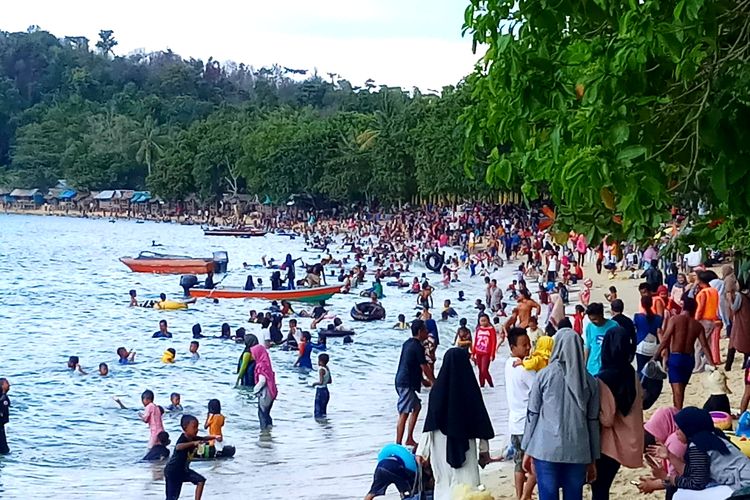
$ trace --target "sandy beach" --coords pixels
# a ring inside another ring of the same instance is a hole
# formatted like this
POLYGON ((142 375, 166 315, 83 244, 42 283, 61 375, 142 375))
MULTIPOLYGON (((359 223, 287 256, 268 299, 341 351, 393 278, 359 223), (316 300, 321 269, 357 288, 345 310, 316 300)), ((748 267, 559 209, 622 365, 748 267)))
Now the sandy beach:
MULTIPOLYGON (((637 311, 640 298, 637 286, 643 281, 627 279, 628 273, 622 271, 616 279, 610 280, 606 272, 597 275, 593 264, 587 262, 584 268, 585 278, 592 278, 593 284, 591 302, 604 302, 606 312, 610 311, 604 296, 610 286, 615 286, 618 291, 618 297, 624 301, 626 315, 632 317, 637 311)), ((489 465, 481 474, 482 482, 495 499, 515 499, 513 481, 513 469, 511 464, 495 463, 489 465)), ((650 475, 650 470, 645 467, 640 469, 631 469, 621 468, 611 488, 611 499, 632 499, 640 496, 652 498, 663 497, 663 491, 648 495, 641 495, 631 481, 638 481, 640 477, 650 475)), ((729 386, 732 392, 729 396, 733 409, 737 409, 744 389, 743 372, 741 368, 742 357, 739 353, 732 370, 727 373, 729 386)), ((685 406, 693 406, 702 407, 708 395, 702 383, 707 373, 694 374, 686 390, 685 406)), ((672 392, 665 380, 664 389, 660 397, 651 409, 644 414, 644 422, 656 408, 672 405, 672 392)), ((503 426, 507 425, 507 421, 501 422, 494 421, 496 435, 507 434, 507 430, 503 426)), ((721 338, 721 352, 725 361, 728 340, 721 338)), ((575 295, 571 294, 571 304, 577 303, 575 295)), ((590 498, 589 488, 585 488, 585 495, 590 498)), ((493 454, 498 454, 499 450, 492 450, 493 454)))

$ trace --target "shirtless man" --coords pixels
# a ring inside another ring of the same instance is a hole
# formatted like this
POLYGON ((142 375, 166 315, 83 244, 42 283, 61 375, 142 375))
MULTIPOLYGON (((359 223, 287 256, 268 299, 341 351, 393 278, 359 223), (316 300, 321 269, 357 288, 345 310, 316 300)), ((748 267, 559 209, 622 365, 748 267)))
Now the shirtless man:
POLYGON ((692 374, 695 361, 694 356, 694 348, 697 339, 705 352, 709 352, 703 325, 692 317, 696 309, 696 302, 694 298, 685 297, 682 311, 679 315, 671 317, 668 321, 662 337, 660 346, 654 355, 654 359, 666 357, 669 380, 673 393, 673 405, 680 410, 683 406, 685 389, 692 374))
POLYGON ((521 290, 517 305, 518 315, 518 326, 525 329, 528 325, 530 319, 532 315, 532 311, 536 309, 536 316, 541 315, 541 306, 532 299, 528 290, 521 290))

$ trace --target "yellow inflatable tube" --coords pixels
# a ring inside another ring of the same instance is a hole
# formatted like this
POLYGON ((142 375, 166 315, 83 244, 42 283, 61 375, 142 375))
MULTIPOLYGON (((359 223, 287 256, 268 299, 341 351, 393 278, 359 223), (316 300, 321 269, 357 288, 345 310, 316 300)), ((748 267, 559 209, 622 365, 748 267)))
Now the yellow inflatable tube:
POLYGON ((743 437, 738 436, 734 434, 727 433, 726 435, 728 436, 732 443, 736 445, 742 452, 746 456, 750 457, 750 439, 743 437))
POLYGON ((155 302, 154 307, 155 309, 166 310, 178 310, 187 309, 188 307, 186 303, 167 300, 155 302))

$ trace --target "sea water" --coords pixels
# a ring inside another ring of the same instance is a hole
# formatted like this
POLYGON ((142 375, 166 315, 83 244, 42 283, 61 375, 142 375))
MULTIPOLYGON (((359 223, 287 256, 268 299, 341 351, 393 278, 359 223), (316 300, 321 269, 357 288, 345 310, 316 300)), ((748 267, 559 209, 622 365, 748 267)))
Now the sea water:
MULTIPOLYGON (((259 433, 256 403, 250 391, 234 388, 237 361, 244 346, 217 339, 201 339, 199 362, 190 362, 191 325, 201 323, 204 335, 219 335, 222 322, 260 336, 260 326, 247 323, 248 310, 269 307, 263 301, 221 300, 217 305, 203 299, 185 311, 163 311, 128 307, 128 290, 136 289, 141 300, 167 293, 171 299, 180 297, 179 277, 133 273, 117 260, 120 256, 136 256, 141 250, 204 257, 216 250, 228 250, 230 262, 224 285, 242 286, 249 273, 269 284, 270 269, 242 270, 242 263, 259 264, 263 254, 282 262, 287 252, 312 264, 321 254, 304 250, 304 240, 270 235, 249 239, 205 237, 198 226, 32 216, 0 215, 0 375, 10 379, 11 421, 6 428, 12 455, 0 458, 0 498, 153 499, 164 497, 163 466, 138 462, 146 452, 149 430, 136 413, 142 410, 140 395, 146 388, 155 392, 157 405, 168 406, 170 392, 180 392, 185 412, 198 416, 202 428, 209 398, 219 398, 225 418, 225 443, 237 446, 237 456, 228 460, 193 463, 192 467, 207 478, 205 499, 351 499, 363 497, 368 490, 380 447, 394 439, 396 417, 394 379, 401 345, 410 332, 390 329, 401 312, 409 319, 415 314, 416 297, 385 285, 387 320, 369 323, 353 322, 348 313, 354 304, 365 300, 356 293, 333 296, 327 308, 356 331, 353 344, 343 345, 340 339, 329 340, 330 367, 333 377, 327 422, 316 422, 313 417, 314 389, 308 385, 316 376, 293 368, 296 353, 270 350, 280 394, 272 410, 275 425, 269 434, 259 433), (118 366, 116 347, 137 350, 135 365, 118 366), (173 339, 151 339, 160 319, 168 320, 173 339), (70 372, 65 365, 69 356, 78 355, 87 376, 70 372), (161 364, 160 357, 169 346, 178 351, 175 365, 161 364), (111 374, 104 379, 97 374, 99 362, 107 362, 111 374), (120 397, 128 409, 119 409, 111 398, 120 397)), ((483 279, 462 274, 462 281, 445 288, 439 283, 440 276, 417 264, 405 279, 427 272, 435 287, 435 315, 438 320, 443 299, 451 299, 460 316, 475 324, 474 298, 484 298, 483 279), (466 302, 456 301, 459 289, 466 292, 466 302)), ((505 349, 492 368, 496 387, 483 392, 497 434, 490 447, 497 456, 507 442, 507 415, 502 375, 505 349)), ((459 321, 438 322, 441 341, 438 359, 451 344, 459 321)), ((179 414, 164 414, 164 425, 174 443, 180 435, 179 414)), ((426 409, 428 391, 421 391, 424 407, 417 429, 417 440, 426 409)), ((500 284, 510 281, 511 268, 499 270, 500 284)), ((181 496, 192 499, 193 489, 188 483, 181 496)), ((347 255, 335 245, 330 246, 334 256, 347 255)), ((299 318, 302 329, 309 329, 310 319, 299 318)), ((399 498, 393 488, 387 498, 399 498)), ((312 307, 296 303, 296 310, 312 307)))

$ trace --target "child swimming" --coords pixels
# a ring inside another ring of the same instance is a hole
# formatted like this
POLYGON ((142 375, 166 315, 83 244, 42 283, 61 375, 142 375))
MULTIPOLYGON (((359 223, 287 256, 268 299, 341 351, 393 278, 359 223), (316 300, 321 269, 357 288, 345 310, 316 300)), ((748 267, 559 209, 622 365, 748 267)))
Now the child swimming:
POLYGON ((118 364, 122 364, 122 365, 134 363, 134 359, 136 355, 136 350, 129 351, 124 347, 118 347, 116 352, 118 356, 118 364))
POLYGON ((162 363, 171 364, 175 363, 176 352, 174 348, 167 348, 163 354, 161 359, 162 363))
POLYGON ((200 355, 198 351, 200 345, 198 341, 191 341, 189 348, 189 352, 191 353, 191 359, 192 361, 196 361, 200 359, 200 355))
POLYGON ((73 372, 77 372, 83 375, 87 374, 82 368, 80 364, 78 356, 70 356, 67 365, 68 369, 72 370, 73 372))
POLYGON ((170 398, 171 404, 167 407, 167 411, 172 412, 178 412, 183 411, 183 407, 181 404, 181 394, 174 392, 170 394, 170 398))
POLYGON ((107 376, 109 372, 108 364, 104 363, 100 363, 99 366, 99 375, 103 377, 107 376))
POLYGON ((408 326, 406 322, 405 315, 403 314, 399 314, 398 317, 398 322, 391 328, 399 330, 403 330, 407 329, 408 326))

